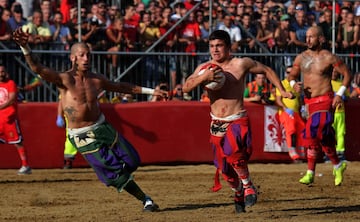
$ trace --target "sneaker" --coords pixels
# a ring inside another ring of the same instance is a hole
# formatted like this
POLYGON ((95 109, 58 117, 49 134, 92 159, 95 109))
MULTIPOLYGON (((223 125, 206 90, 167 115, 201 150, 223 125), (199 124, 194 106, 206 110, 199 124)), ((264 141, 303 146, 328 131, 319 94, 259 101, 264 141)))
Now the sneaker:
POLYGON ((251 185, 250 187, 244 188, 244 192, 245 206, 251 206, 255 205, 255 204, 257 201, 257 191, 255 187, 256 186, 251 185))
POLYGON ((152 212, 157 211, 159 210, 159 206, 153 202, 153 200, 149 198, 147 198, 144 202, 144 206, 143 211, 146 212, 152 212))
POLYGON ((341 185, 341 184, 343 180, 343 174, 346 169, 347 165, 346 162, 342 162, 339 168, 338 169, 334 168, 333 170, 333 174, 335 178, 335 186, 337 186, 341 185))
POLYGON ((32 171, 30 167, 28 166, 22 166, 18 171, 18 175, 27 175, 32 173, 32 171))
POLYGON ((300 183, 308 185, 314 182, 314 174, 310 172, 306 172, 306 173, 299 181, 300 183))

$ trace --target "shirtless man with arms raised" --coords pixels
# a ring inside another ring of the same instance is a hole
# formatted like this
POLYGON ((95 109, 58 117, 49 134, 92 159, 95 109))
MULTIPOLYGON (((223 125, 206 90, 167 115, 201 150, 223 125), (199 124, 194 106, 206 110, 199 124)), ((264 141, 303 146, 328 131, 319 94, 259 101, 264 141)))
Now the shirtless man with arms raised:
MULTIPOLYGON (((249 58, 234 58, 230 56, 231 46, 230 38, 227 32, 222 30, 216 30, 210 35, 209 40, 210 52, 212 60, 197 67, 193 74, 189 76, 183 86, 183 92, 187 93, 200 85, 213 81, 220 81, 219 72, 223 72, 226 77, 223 87, 217 90, 208 90, 208 94, 210 99, 212 123, 211 124, 211 143, 214 153, 214 163, 217 168, 217 173, 221 172, 224 179, 235 192, 235 208, 238 213, 245 212, 245 206, 250 206, 255 204, 257 200, 257 191, 250 178, 248 167, 248 161, 252 153, 251 142, 251 135, 247 113, 244 107, 243 97, 244 93, 246 77, 249 73, 254 75, 260 73, 265 74, 268 79, 280 90, 282 97, 291 98, 292 94, 285 91, 279 79, 272 69, 260 63, 249 58), (218 67, 214 69, 207 68, 203 74, 198 75, 203 66, 210 63, 218 65, 218 67)), ((221 186, 217 180, 213 190, 215 191, 220 190, 221 186)))
POLYGON ((71 71, 58 72, 42 65, 37 59, 32 56, 31 50, 28 45, 29 33, 22 31, 20 27, 13 34, 13 39, 20 47, 25 57, 27 63, 34 72, 39 74, 45 80, 54 83, 59 88, 61 99, 60 101, 68 121, 68 137, 70 141, 85 158, 95 171, 99 179, 106 185, 115 187, 119 192, 125 190, 144 203, 143 211, 156 211, 158 207, 149 196, 146 195, 135 182, 131 174, 136 170, 140 163, 140 158, 134 147, 107 122, 99 107, 97 96, 104 90, 123 93, 163 95, 164 92, 156 91, 152 89, 133 85, 129 83, 119 83, 110 81, 103 75, 90 72, 91 59, 90 61, 90 48, 84 43, 75 43, 71 48, 70 59, 72 63, 71 71))
POLYGON ((349 85, 351 78, 350 72, 346 65, 338 57, 327 50, 322 49, 321 42, 324 38, 323 33, 320 27, 310 27, 306 34, 306 42, 308 49, 295 58, 293 68, 289 75, 290 84, 294 86, 298 77, 302 72, 303 80, 302 86, 304 95, 304 101, 307 108, 308 117, 305 130, 303 134, 304 138, 304 144, 307 151, 308 169, 304 177, 301 178, 299 182, 305 184, 309 184, 313 183, 316 164, 318 156, 322 150, 327 155, 334 166, 333 172, 336 186, 341 185, 343 178, 343 173, 346 168, 346 163, 340 161, 336 153, 335 144, 336 144, 334 132, 332 126, 335 107, 343 105, 341 98, 349 85), (343 76, 343 80, 342 85, 334 96, 331 83, 333 68, 343 76))

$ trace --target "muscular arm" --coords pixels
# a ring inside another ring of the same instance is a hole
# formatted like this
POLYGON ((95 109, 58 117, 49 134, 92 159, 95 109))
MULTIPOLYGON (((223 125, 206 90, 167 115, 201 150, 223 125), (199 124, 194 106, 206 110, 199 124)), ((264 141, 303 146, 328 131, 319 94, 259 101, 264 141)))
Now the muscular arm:
MULTIPOLYGON (((198 75, 198 73, 200 69, 204 64, 203 64, 199 66, 198 66, 192 75, 189 76, 186 80, 182 88, 184 93, 187 93, 191 91, 199 85, 203 83, 203 82, 207 80, 209 73, 211 73, 211 71, 205 71, 204 74, 200 75, 198 75)), ((210 70, 209 68, 208 70, 210 70)))
MULTIPOLYGON (((245 61, 249 66, 249 72, 253 74, 265 74, 267 79, 277 88, 279 89, 282 95, 284 95, 286 94, 285 90, 282 85, 280 80, 277 76, 275 72, 269 67, 265 65, 253 60, 249 58, 243 58, 248 60, 249 61, 245 61)), ((291 95, 287 95, 289 96, 284 96, 286 97, 290 96, 291 98, 291 95)))

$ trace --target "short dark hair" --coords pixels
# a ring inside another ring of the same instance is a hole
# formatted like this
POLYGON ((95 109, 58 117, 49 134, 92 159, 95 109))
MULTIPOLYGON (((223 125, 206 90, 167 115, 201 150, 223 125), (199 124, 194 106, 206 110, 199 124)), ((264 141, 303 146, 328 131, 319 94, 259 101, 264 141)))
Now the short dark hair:
POLYGON ((216 30, 212 32, 209 37, 209 40, 213 40, 217 39, 222 40, 224 41, 226 46, 229 47, 231 46, 231 41, 230 36, 227 31, 221 30, 216 30))

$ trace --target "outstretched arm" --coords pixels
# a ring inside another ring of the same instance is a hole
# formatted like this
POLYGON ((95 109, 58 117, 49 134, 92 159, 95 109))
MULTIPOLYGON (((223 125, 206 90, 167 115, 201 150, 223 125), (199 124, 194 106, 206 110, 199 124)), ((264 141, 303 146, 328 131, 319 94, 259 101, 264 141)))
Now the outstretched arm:
POLYGON ((31 50, 28 44, 30 35, 28 32, 23 32, 21 27, 17 29, 16 29, 13 34, 13 39, 20 47, 25 57, 27 64, 30 66, 31 70, 40 75, 44 80, 55 83, 57 85, 61 85, 61 78, 59 77, 59 73, 49 68, 42 65, 38 60, 38 59, 34 58, 31 52, 31 50))
POLYGON ((269 67, 261 63, 256 61, 249 58, 246 58, 250 61, 246 62, 249 64, 249 72, 253 74, 265 74, 267 79, 279 90, 283 98, 293 98, 293 94, 290 92, 286 92, 282 85, 280 80, 274 71, 269 67))

